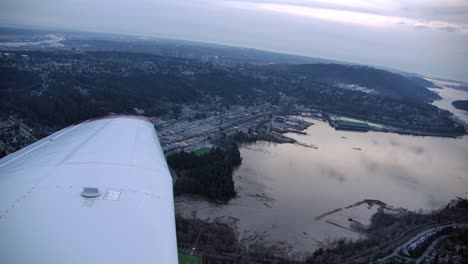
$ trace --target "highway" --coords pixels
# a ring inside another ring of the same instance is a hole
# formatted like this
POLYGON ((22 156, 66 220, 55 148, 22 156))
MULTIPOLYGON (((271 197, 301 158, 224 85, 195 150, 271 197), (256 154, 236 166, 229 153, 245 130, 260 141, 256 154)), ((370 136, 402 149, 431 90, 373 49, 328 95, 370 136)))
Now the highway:
MULTIPOLYGON (((451 223, 453 224, 438 225, 438 226, 427 229, 415 235, 410 238, 403 244, 398 247, 389 255, 383 258, 381 258, 376 262, 380 263, 384 263, 389 259, 396 256, 409 260, 413 260, 414 262, 414 259, 408 257, 402 256, 399 253, 401 250, 413 242, 420 237, 428 233, 437 229, 438 228, 450 227, 451 226, 459 225, 461 223, 451 223)), ((430 250, 441 237, 439 237, 439 238, 432 242, 431 244, 425 251, 416 261, 416 263, 418 263, 424 259, 424 258, 430 250)), ((468 217, 464 217, 465 220, 468 217)))
MULTIPOLYGON (((464 216, 455 221, 455 220, 446 221, 442 223, 438 224, 433 223, 415 227, 404 232, 401 236, 394 238, 386 243, 372 247, 367 250, 363 251, 358 254, 348 258, 342 264, 350 263, 354 263, 360 259, 365 258, 372 259, 381 252, 385 252, 390 249, 398 245, 403 245, 403 246, 407 243, 411 243, 416 238, 425 233, 430 231, 435 228, 449 225, 453 225, 458 224, 468 219, 468 216, 464 216), (414 232, 418 232, 418 233, 413 235, 414 232)), ((401 246, 397 246, 398 248, 393 250, 391 254, 377 261, 382 264, 384 259, 388 259, 392 256, 395 256, 394 253, 399 251, 397 250, 403 247, 401 246)))

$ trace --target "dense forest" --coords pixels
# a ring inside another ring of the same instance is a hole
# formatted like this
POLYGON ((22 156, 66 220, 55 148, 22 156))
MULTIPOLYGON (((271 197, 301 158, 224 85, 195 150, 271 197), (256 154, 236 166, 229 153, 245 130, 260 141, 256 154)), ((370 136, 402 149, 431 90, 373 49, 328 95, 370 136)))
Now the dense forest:
POLYGON ((223 201, 227 201, 236 195, 234 183, 232 176, 234 169, 241 164, 241 157, 237 143, 231 142, 220 148, 215 148, 202 155, 197 155, 194 153, 189 153, 184 151, 168 156, 167 159, 168 165, 177 173, 178 178, 174 187, 175 195, 182 194, 194 194, 201 195, 214 200, 223 201))
POLYGON ((240 253, 241 246, 235 230, 227 224, 215 222, 205 222, 197 218, 187 219, 176 215, 177 244, 181 247, 193 247, 196 240, 197 242, 197 246, 205 251, 216 251, 236 253, 240 253))

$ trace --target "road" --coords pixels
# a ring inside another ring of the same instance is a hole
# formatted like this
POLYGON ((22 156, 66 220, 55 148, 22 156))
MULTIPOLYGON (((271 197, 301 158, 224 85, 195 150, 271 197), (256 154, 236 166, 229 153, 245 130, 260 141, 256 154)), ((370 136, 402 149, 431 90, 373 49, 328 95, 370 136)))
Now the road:
MULTIPOLYGON (((460 223, 452 223, 454 224, 442 225, 428 229, 417 234, 412 237, 405 243, 396 248, 391 254, 385 257, 378 260, 377 262, 380 263, 385 263, 385 261, 393 257, 397 256, 406 259, 411 260, 415 260, 410 258, 409 258, 399 255, 399 252, 418 238, 438 228, 443 228, 453 226, 458 224, 460 223)), ((424 256, 426 256, 429 251, 429 250, 439 238, 431 244, 431 245, 420 258, 418 258, 416 262, 418 263, 422 260, 424 256)))
MULTIPOLYGON (((349 263, 353 263, 360 259, 364 258, 368 258, 370 259, 374 258, 377 254, 381 252, 385 252, 395 246, 395 244, 399 245, 413 241, 415 237, 435 228, 450 224, 456 224, 468 219, 468 215, 455 220, 449 220, 439 224, 434 223, 416 227, 406 231, 405 233, 398 237, 394 238, 388 242, 381 245, 378 245, 346 259, 346 261, 342 262, 344 264, 349 263), (411 234, 414 232, 418 230, 423 230, 413 235, 411 234)), ((395 253, 395 250, 391 252, 395 253)), ((387 259, 387 257, 384 258, 387 259)))
POLYGON ((439 241, 448 237, 449 236, 441 236, 431 243, 431 244, 426 250, 416 261, 416 263, 422 263, 422 262, 425 258, 432 250, 439 241))

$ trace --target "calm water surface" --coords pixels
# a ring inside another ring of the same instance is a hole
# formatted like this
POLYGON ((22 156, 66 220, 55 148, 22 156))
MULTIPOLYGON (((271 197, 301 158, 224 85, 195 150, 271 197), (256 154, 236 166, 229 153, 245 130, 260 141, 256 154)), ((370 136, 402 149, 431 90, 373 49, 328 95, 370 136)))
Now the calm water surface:
MULTIPOLYGON (((239 197, 232 200, 227 205, 217 206, 202 200, 196 200, 186 197, 176 198, 176 207, 178 212, 187 215, 193 214, 194 209, 200 218, 231 217, 239 219, 238 225, 241 236, 253 232, 259 233, 266 232, 266 240, 273 241, 284 240, 294 247, 306 250, 317 248, 317 243, 336 236, 359 237, 352 232, 332 225, 324 221, 316 221, 315 217, 336 208, 341 208, 364 199, 376 199, 396 207, 403 207, 412 210, 430 210, 440 208, 456 196, 468 197, 468 137, 458 138, 444 138, 411 136, 388 133, 369 132, 365 133, 342 131, 336 131, 326 123, 316 120, 311 120, 314 124, 306 130, 307 135, 288 134, 288 136, 304 143, 317 145, 318 150, 293 144, 277 144, 266 142, 259 142, 241 147, 243 162, 234 175, 239 197)), ((452 90, 456 92, 466 96, 468 93, 452 90)))

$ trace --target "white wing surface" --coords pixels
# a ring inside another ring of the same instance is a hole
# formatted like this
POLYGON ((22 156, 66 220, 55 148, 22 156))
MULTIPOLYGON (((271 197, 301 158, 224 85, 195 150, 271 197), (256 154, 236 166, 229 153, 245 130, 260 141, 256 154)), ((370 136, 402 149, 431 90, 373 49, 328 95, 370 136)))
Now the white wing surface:
POLYGON ((49 263, 113 263, 153 263, 177 263, 177 252, 172 181, 157 135, 151 123, 139 117, 125 116, 112 116, 88 121, 64 129, 0 160, 0 263, 49 263))

